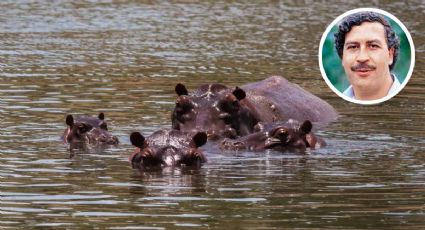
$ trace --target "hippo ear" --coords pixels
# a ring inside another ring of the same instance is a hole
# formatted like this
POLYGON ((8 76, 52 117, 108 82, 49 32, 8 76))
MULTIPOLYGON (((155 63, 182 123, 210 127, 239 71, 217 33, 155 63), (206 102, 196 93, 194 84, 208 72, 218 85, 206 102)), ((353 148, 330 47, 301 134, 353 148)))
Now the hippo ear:
POLYGON ((67 115, 66 120, 66 124, 71 127, 73 126, 74 122, 73 116, 71 115, 67 115))
POLYGON ((194 137, 192 139, 193 144, 197 147, 204 146, 202 145, 206 144, 207 140, 207 134, 204 132, 200 132, 196 133, 194 137))
POLYGON ((305 134, 307 134, 311 132, 312 128, 313 125, 312 125, 311 121, 307 120, 301 125, 300 130, 305 134))
POLYGON ((138 132, 132 132, 130 136, 130 140, 132 144, 133 145, 137 147, 142 148, 145 142, 145 139, 143 135, 138 132))
POLYGON ((178 96, 184 95, 188 95, 188 91, 185 86, 186 85, 180 84, 182 83, 178 83, 175 87, 175 92, 176 92, 178 96))
POLYGON ((103 112, 99 113, 98 117, 100 120, 104 120, 105 118, 105 116, 103 112))
POLYGON ((238 87, 237 86, 233 92, 232 92, 233 94, 239 101, 245 98, 246 96, 246 94, 244 90, 238 87))

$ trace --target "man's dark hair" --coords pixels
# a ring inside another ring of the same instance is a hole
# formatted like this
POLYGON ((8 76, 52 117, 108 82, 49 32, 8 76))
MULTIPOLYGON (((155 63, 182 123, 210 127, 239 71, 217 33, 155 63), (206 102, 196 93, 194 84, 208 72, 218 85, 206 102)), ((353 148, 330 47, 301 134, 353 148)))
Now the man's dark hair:
POLYGON ((361 12, 349 15, 350 16, 345 17, 339 25, 337 33, 336 32, 334 36, 335 40, 335 47, 341 59, 342 59, 346 34, 351 30, 353 26, 358 26, 364 22, 379 22, 384 26, 386 38, 388 49, 394 48, 393 63, 388 67, 392 70, 397 60, 398 55, 399 51, 399 47, 400 43, 398 38, 389 23, 384 17, 377 13, 368 11, 369 12, 361 12))

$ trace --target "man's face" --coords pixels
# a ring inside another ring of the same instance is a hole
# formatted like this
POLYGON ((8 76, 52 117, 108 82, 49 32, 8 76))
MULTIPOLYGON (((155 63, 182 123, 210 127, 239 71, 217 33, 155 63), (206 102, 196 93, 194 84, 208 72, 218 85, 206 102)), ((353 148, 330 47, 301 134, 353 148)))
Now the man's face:
POLYGON ((353 26, 351 30, 346 34, 343 52, 342 63, 351 85, 358 89, 372 91, 378 89, 382 86, 389 76, 389 65, 391 65, 393 61, 393 47, 389 50, 387 45, 384 26, 378 22, 364 22, 358 26, 353 26))

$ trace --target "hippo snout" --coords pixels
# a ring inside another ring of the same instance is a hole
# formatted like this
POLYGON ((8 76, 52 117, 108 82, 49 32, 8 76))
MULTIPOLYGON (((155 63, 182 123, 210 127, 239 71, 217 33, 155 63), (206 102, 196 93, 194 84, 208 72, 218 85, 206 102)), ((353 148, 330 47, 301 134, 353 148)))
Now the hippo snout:
POLYGON ((178 165, 181 159, 181 156, 177 149, 172 147, 171 147, 164 149, 162 155, 162 159, 163 163, 167 166, 173 166, 178 165))
POLYGON ((94 128, 87 134, 88 138, 90 141, 90 143, 106 144, 111 145, 116 145, 120 142, 119 141, 117 137, 112 135, 107 131, 101 129, 95 128, 94 128))

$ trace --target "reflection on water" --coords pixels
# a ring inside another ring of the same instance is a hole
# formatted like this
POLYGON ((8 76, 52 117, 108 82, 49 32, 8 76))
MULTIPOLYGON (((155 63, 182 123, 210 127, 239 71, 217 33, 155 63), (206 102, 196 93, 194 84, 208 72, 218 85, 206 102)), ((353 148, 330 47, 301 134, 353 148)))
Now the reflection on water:
POLYGON ((414 73, 407 87, 391 101, 375 106, 359 106, 342 101, 328 89, 320 75, 316 58, 319 40, 328 23, 344 11, 361 6, 347 2, 341 5, 314 3, 264 1, 255 3, 237 3, 185 1, 162 2, 152 1, 72 1, 36 2, 22 1, 0 1, 0 37, 0 226, 6 228, 45 227, 60 228, 86 228, 90 226, 105 229, 226 228, 278 229, 287 228, 387 228, 419 229, 424 227, 425 161, 423 154, 425 147, 423 121, 424 111, 424 58, 424 27, 421 23, 425 6, 422 2, 384 3, 379 6, 400 18, 411 32, 416 48, 417 61, 414 73), (277 74, 282 75, 328 101, 341 113, 341 119, 318 133, 326 139, 330 146, 303 155, 270 151, 265 153, 246 152, 223 154, 213 144, 203 147, 210 161, 200 169, 168 169, 158 172, 139 172, 132 169, 126 159, 133 150, 128 138, 129 132, 138 131, 149 134, 158 129, 169 127, 175 96, 173 91, 176 83, 183 81, 191 90, 205 82, 218 82, 236 86, 277 74), (75 151, 72 159, 68 147, 58 139, 65 129, 65 115, 94 114, 104 112, 111 132, 119 137, 121 145, 103 150, 75 151))

